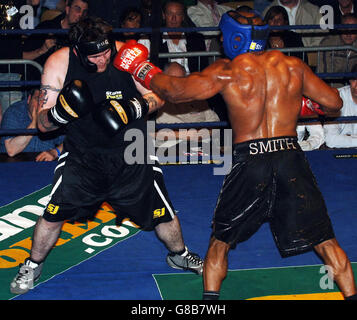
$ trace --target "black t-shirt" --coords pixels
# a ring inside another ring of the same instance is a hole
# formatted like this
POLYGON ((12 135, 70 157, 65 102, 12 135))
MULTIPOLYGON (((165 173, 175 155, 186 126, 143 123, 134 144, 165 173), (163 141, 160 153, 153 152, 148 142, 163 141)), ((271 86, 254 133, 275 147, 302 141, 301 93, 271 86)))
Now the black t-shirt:
MULTIPOLYGON (((146 143, 146 121, 141 119, 130 123, 123 130, 113 137, 109 137, 103 129, 94 121, 92 112, 91 113, 68 124, 66 128, 66 133, 65 144, 66 150, 71 151, 81 150, 81 152, 110 150, 111 152, 114 148, 117 152, 122 152, 126 146, 133 142, 124 142, 124 135, 127 130, 135 128, 142 132, 144 139, 144 143, 146 143)), ((127 100, 139 94, 130 74, 126 72, 120 71, 114 67, 111 62, 106 71, 101 73, 89 73, 83 66, 70 48, 69 64, 66 76, 65 83, 77 79, 85 81, 88 85, 92 93, 96 105, 106 99, 115 98, 119 100, 123 99, 127 100)))

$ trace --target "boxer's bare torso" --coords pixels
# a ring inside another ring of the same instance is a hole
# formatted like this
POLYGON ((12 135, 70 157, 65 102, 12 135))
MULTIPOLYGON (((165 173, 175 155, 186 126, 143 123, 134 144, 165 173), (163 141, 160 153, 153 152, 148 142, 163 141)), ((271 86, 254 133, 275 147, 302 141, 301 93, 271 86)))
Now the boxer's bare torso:
POLYGON ((286 56, 279 51, 241 54, 233 60, 221 59, 199 73, 194 73, 185 78, 179 78, 167 77, 161 74, 154 77, 150 87, 163 98, 177 103, 192 100, 206 99, 218 93, 222 94, 227 106, 229 118, 233 131, 233 142, 237 143, 254 139, 296 135, 296 124, 300 113, 302 96, 305 95, 318 103, 328 111, 338 111, 342 106, 342 102, 336 89, 330 87, 313 73, 309 67, 298 58, 286 56))

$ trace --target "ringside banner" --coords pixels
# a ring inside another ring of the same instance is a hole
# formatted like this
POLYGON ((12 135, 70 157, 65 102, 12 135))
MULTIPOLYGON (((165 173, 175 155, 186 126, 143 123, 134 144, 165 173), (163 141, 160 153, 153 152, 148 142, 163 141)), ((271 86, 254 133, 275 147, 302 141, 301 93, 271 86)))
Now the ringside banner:
MULTIPOLYGON (((93 220, 85 223, 65 223, 63 227, 59 238, 55 246, 51 252, 44 268, 40 279, 35 285, 46 281, 58 274, 88 259, 102 251, 111 247, 117 243, 126 239, 134 235, 140 231, 134 224, 127 220, 120 226, 116 226, 116 216, 113 212, 111 207, 106 203, 104 203, 93 220)), ((33 228, 39 216, 41 216, 46 205, 48 203, 51 186, 49 185, 33 193, 0 208, 0 284, 0 300, 7 300, 12 298, 16 295, 11 294, 9 290, 9 285, 11 281, 16 274, 19 265, 29 256, 31 247, 33 228)))

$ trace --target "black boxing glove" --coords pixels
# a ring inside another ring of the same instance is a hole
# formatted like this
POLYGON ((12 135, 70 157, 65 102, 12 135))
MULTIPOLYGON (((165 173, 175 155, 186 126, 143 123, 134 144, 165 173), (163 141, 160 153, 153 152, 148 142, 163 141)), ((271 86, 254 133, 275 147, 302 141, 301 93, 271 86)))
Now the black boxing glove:
POLYGON ((68 84, 64 85, 57 98, 56 105, 50 109, 47 114, 50 122, 57 126, 65 125, 69 122, 79 118, 91 112, 94 103, 92 95, 90 90, 88 86, 84 81, 80 80, 71 80, 68 84))
POLYGON ((149 105, 146 99, 142 97, 135 97, 128 100, 119 100, 113 99, 104 101, 95 107, 93 114, 94 119, 108 134, 112 136, 116 134, 122 128, 131 122, 144 117, 148 113, 149 109, 149 105))

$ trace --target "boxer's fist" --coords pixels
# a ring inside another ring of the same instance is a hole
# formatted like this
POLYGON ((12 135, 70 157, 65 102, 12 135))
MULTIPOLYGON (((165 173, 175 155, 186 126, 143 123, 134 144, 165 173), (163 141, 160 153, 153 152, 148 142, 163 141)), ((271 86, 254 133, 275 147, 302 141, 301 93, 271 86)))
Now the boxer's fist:
POLYGON ((162 72, 162 70, 156 66, 149 62, 145 61, 140 64, 139 65, 133 74, 135 80, 137 81, 146 88, 150 90, 150 83, 154 75, 155 75, 162 72))
POLYGON ((119 50, 114 59, 113 64, 117 69, 128 72, 133 74, 137 68, 140 64, 148 59, 148 49, 142 44, 138 43, 134 40, 131 40, 122 45, 122 46, 119 50))
POLYGON ((125 126, 131 122, 144 117, 149 111, 149 106, 148 101, 141 97, 135 97, 129 100, 117 100, 113 99, 104 101, 95 107, 93 114, 95 121, 111 136, 115 135, 121 128, 125 126))
POLYGON ((131 73, 135 77, 133 78, 149 90, 150 88, 150 83, 153 76, 158 73, 162 72, 160 68, 147 61, 148 56, 148 52, 147 48, 143 45, 138 43, 134 40, 129 41, 122 46, 114 59, 113 64, 117 69, 131 73))
POLYGON ((310 99, 303 96, 302 101, 302 105, 300 113, 300 116, 304 116, 319 115, 323 115, 325 114, 320 105, 310 99))
POLYGON ((91 112, 93 105, 93 98, 90 90, 88 86, 84 81, 78 80, 72 80, 62 88, 57 98, 56 105, 50 109, 47 114, 49 121, 58 126, 64 125, 73 120, 74 120, 91 112))

